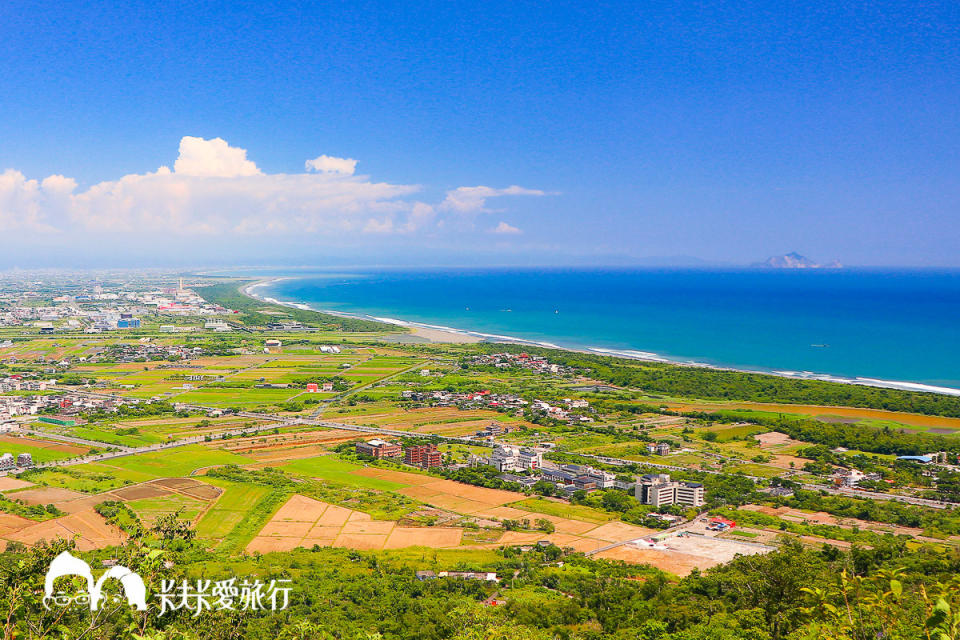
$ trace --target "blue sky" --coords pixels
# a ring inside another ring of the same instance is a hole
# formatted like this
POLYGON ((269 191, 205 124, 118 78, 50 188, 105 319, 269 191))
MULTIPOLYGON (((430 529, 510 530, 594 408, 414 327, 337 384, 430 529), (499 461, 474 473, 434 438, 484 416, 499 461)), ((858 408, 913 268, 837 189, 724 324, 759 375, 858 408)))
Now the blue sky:
POLYGON ((854 3, 665 2, 661 3, 335 3, 149 2, 110 8, 94 2, 8 2, 0 5, 0 210, 0 267, 49 261, 165 263, 646 264, 680 260, 739 265, 794 250, 818 259, 865 265, 960 266, 960 5, 954 2, 854 3))

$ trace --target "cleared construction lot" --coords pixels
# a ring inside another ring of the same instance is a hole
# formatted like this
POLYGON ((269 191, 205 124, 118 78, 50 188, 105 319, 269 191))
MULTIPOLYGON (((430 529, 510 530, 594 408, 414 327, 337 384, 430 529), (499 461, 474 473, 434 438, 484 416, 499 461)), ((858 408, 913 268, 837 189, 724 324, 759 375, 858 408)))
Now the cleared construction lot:
POLYGON ((597 553, 594 557, 621 561, 637 564, 649 564, 667 572, 682 576, 688 575, 695 567, 701 571, 730 561, 739 555, 753 555, 764 554, 774 550, 773 546, 745 542, 684 532, 679 532, 655 541, 645 540, 627 544, 597 553))

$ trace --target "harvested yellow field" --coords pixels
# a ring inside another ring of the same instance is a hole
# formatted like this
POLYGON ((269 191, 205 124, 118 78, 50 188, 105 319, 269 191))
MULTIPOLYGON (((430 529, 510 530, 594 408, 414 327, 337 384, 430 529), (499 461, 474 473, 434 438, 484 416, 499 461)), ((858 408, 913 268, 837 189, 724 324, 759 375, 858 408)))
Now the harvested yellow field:
POLYGON ((422 546, 434 548, 447 548, 459 546, 461 542, 463 530, 458 528, 442 528, 438 527, 424 528, 415 528, 395 527, 385 543, 385 548, 391 549, 418 546, 422 546))
POLYGON ((395 521, 384 521, 372 520, 368 514, 325 503, 301 496, 295 495, 282 507, 247 546, 247 552, 283 551, 299 547, 310 548, 314 546, 334 546, 365 550, 419 546, 438 548, 459 546, 463 530, 450 528, 427 528, 397 527, 395 521))

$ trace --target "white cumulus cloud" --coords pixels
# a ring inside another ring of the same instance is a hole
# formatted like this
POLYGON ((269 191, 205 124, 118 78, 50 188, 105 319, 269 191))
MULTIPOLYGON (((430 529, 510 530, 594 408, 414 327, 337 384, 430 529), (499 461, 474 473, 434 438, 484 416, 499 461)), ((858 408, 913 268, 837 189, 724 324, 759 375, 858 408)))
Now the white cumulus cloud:
POLYGON ((251 176, 261 174, 255 163, 247 159, 247 152, 243 149, 229 146, 225 140, 218 138, 207 140, 198 137, 184 136, 180 141, 179 154, 174 166, 174 171, 178 174, 196 176, 221 177, 251 176))
POLYGON ((354 175, 358 161, 350 158, 341 158, 324 155, 306 161, 305 168, 309 171, 313 171, 323 173, 327 173, 347 175, 354 175))
POLYGON ((485 212, 486 199, 505 196, 543 196, 548 195, 545 191, 524 188, 515 185, 499 189, 486 186, 461 187, 447 192, 445 200, 441 204, 441 208, 461 213, 485 212))
MULTIPOLYGON (((152 239, 173 236, 204 236, 209 237, 263 235, 296 237, 343 234, 408 234, 446 230, 445 217, 456 213, 459 220, 467 220, 470 213, 483 212, 487 198, 521 195, 547 195, 541 191, 514 186, 502 189, 487 187, 463 187, 446 192, 443 202, 432 204, 415 199, 422 187, 415 184, 390 184, 355 175, 356 160, 322 155, 306 162, 309 172, 291 174, 263 172, 247 155, 247 150, 231 146, 221 138, 206 139, 188 136, 182 138, 173 170, 163 165, 154 172, 132 174, 100 182, 81 190, 74 179, 56 174, 38 182, 13 169, 0 173, 0 231, 23 230, 38 232, 108 232, 152 239)), ((516 228, 501 222, 497 233, 519 233, 516 228)))
POLYGON ((523 232, 520 229, 509 224, 501 220, 498 225, 492 230, 493 233, 502 234, 519 234, 523 232))
POLYGON ((72 179, 59 175, 52 175, 41 181, 26 178, 22 172, 9 169, 0 174, 0 232, 18 230, 48 233, 57 231, 55 224, 69 205, 70 195, 77 183, 72 179))

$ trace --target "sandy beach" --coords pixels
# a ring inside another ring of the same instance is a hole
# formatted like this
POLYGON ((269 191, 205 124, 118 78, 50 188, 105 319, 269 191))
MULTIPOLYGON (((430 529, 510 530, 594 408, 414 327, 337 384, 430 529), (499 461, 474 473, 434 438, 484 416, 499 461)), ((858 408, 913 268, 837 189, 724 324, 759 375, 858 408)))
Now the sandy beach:
POLYGON ((464 343, 468 344, 477 343, 483 341, 480 337, 458 332, 412 326, 410 330, 412 334, 426 339, 434 343, 464 343))

